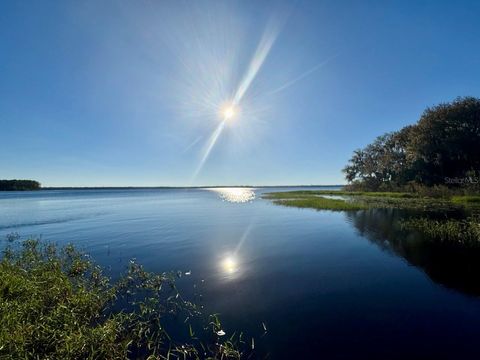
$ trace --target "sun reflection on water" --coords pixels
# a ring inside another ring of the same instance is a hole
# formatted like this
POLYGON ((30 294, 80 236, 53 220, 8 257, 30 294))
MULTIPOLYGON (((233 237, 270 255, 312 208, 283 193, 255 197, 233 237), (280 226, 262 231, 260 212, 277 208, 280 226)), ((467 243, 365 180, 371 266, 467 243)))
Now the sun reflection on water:
POLYGON ((255 199, 255 193, 253 188, 240 188, 237 187, 233 188, 215 188, 207 189, 218 193, 221 198, 225 201, 235 203, 243 203, 251 201, 255 199))
POLYGON ((230 256, 228 256, 223 260, 221 264, 223 269, 226 274, 232 274, 236 272, 238 270, 238 266, 237 261, 234 257, 230 256))
POLYGON ((230 281, 231 280, 237 279, 242 276, 243 270, 239 258, 234 254, 227 254, 220 258, 217 264, 218 268, 219 274, 222 279, 230 281))

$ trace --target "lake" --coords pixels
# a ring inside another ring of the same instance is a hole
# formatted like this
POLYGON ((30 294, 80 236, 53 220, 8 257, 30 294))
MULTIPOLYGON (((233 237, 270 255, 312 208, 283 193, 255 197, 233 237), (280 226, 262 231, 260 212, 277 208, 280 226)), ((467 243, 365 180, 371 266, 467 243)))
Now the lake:
POLYGON ((262 193, 288 189, 274 188, 225 188, 219 189, 49 190, 33 192, 0 192, 0 238, 15 231, 24 239, 34 235, 63 244, 69 242, 86 251, 114 277, 124 270, 129 259, 135 258, 150 271, 179 271, 192 273, 178 280, 181 291, 205 307, 206 312, 219 313, 228 335, 238 329, 254 338, 258 358, 283 359, 325 358, 332 359, 478 358, 480 351, 477 345, 480 320, 479 252, 471 249, 448 249, 397 229, 396 218, 409 215, 397 210, 367 210, 351 212, 335 212, 281 207, 261 198, 262 193))

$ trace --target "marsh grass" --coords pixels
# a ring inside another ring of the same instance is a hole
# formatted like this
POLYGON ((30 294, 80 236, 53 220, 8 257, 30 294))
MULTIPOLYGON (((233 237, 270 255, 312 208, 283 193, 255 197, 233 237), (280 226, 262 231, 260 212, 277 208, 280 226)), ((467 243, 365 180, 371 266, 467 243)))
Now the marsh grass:
MULTIPOLYGON (((263 196, 263 198, 272 200, 274 204, 303 208, 311 208, 319 210, 326 210, 341 211, 371 209, 386 209, 391 208, 413 210, 426 214, 439 213, 444 215, 445 219, 437 219, 426 216, 398 220, 401 230, 416 231, 427 239, 433 240, 441 243, 458 244, 469 246, 480 246, 480 219, 478 214, 463 219, 451 218, 449 214, 463 214, 464 207, 480 205, 480 196, 465 195, 448 198, 439 198, 425 197, 414 194, 404 193, 378 192, 322 191, 299 191, 268 193, 263 196), (333 195, 339 196, 344 199, 328 198, 333 195)), ((475 214, 473 206, 470 213, 475 214)))
POLYGON ((316 209, 335 210, 355 210, 371 208, 390 208, 422 210, 448 211, 461 209, 463 207, 471 207, 476 205, 480 205, 480 196, 459 196, 451 198, 441 198, 427 197, 413 193, 391 192, 361 192, 326 190, 306 190, 304 191, 276 192, 264 194, 263 198, 271 200, 275 203, 280 205, 312 208, 316 209), (329 196, 341 197, 341 199, 328 199, 329 196))
POLYGON ((462 196, 454 196, 451 198, 452 202, 462 204, 471 204, 480 205, 480 195, 466 195, 462 196))
POLYGON ((462 205, 453 203, 449 200, 438 198, 429 198, 421 197, 415 198, 387 197, 359 196, 355 198, 357 201, 361 201, 366 204, 371 208, 382 208, 386 209, 389 208, 432 211, 443 211, 447 212, 461 210, 462 205))
POLYGON ((101 269, 86 255, 69 246, 61 248, 38 240, 26 240, 20 244, 16 243, 7 245, 0 263, 0 359, 123 359, 127 358, 172 359, 240 359, 245 353, 238 350, 244 343, 241 336, 217 336, 222 327, 216 314, 204 319, 194 304, 183 299, 175 285, 175 275, 170 273, 153 274, 148 272, 132 260, 125 274, 117 281, 113 283, 103 274, 101 269), (173 338, 166 330, 169 322, 181 328, 182 339, 173 338))
POLYGON ((419 197, 414 194, 382 192, 381 193, 365 192, 332 191, 326 190, 321 190, 319 191, 303 191, 277 192, 264 194, 263 198, 271 200, 276 204, 280 205, 296 207, 339 211, 358 210, 373 208, 393 208, 416 209, 425 209, 433 206, 437 208, 451 208, 454 206, 449 202, 442 199, 427 198, 419 197), (330 196, 340 197, 342 198, 329 198, 330 196))
POLYGON ((337 199, 333 199, 321 197, 310 197, 308 198, 279 199, 272 201, 276 204, 286 206, 302 208, 310 208, 320 210, 345 211, 350 211, 366 209, 367 207, 360 203, 356 203, 350 202, 343 200, 337 199))
POLYGON ((405 230, 412 230, 420 233, 427 238, 446 243, 459 244, 473 246, 480 246, 480 220, 476 217, 472 217, 465 219, 452 219, 442 220, 432 219, 425 217, 419 218, 400 220, 400 227, 405 230))

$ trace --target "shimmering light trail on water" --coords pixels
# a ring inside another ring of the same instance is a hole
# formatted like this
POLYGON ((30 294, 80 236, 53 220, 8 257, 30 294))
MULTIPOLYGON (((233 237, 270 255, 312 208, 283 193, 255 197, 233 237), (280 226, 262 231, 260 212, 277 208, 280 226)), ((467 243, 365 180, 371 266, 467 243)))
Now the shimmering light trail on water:
POLYGON ((235 203, 243 203, 251 201, 255 199, 255 193, 253 188, 245 188, 234 187, 230 188, 214 188, 208 189, 217 193, 218 193, 221 198, 225 201, 235 203))

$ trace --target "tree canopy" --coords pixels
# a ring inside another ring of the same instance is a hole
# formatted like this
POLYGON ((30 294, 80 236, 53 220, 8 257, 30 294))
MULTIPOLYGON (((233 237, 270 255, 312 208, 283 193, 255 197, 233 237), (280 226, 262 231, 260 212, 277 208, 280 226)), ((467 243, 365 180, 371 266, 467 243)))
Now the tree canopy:
POLYGON ((0 191, 19 191, 32 190, 36 190, 40 189, 41 185, 38 181, 30 180, 18 180, 14 179, 16 180, 0 180, 0 191))
POLYGON ((391 188, 413 183, 429 186, 440 185, 454 186, 462 183, 462 179, 478 179, 477 175, 480 171, 480 99, 472 97, 456 98, 452 103, 443 103, 426 109, 416 124, 407 126, 398 131, 385 134, 376 138, 373 142, 362 149, 357 149, 343 171, 348 182, 374 190, 381 188, 391 188))

